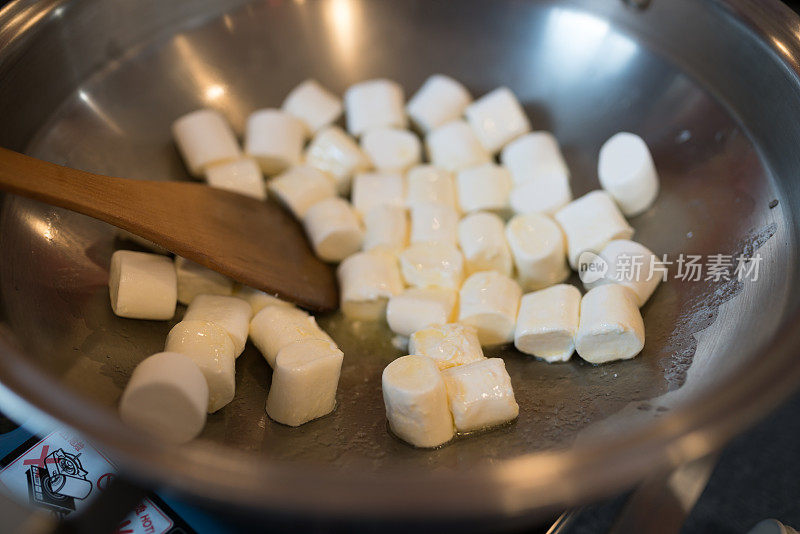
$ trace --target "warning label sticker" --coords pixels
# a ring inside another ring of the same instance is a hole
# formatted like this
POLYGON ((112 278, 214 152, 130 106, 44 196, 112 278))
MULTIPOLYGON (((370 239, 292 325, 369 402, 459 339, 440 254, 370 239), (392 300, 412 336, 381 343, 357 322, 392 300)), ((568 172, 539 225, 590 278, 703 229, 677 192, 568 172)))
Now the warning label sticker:
MULTIPOLYGON (((103 454, 76 435, 65 431, 56 431, 47 436, 0 470, 0 482, 10 494, 22 500, 27 500, 34 506, 48 510, 58 517, 64 517, 84 507, 94 497, 105 489, 116 473, 116 468, 103 454)), ((163 534, 172 528, 174 522, 149 499, 144 499, 142 503, 133 510, 117 529, 120 534, 163 534)))

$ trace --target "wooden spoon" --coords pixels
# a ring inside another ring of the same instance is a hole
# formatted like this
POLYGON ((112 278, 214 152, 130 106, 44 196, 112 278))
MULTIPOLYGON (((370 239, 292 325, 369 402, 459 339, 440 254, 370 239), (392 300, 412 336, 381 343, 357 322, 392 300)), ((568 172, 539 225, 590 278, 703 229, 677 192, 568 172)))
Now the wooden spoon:
POLYGON ((242 283, 278 296, 314 311, 330 311, 338 308, 338 290, 333 268, 316 257, 306 239, 303 229, 293 217, 273 201, 262 201, 192 182, 148 181, 102 176, 50 163, 0 147, 0 189, 84 214, 124 229, 156 243, 177 254, 228 276, 242 283))

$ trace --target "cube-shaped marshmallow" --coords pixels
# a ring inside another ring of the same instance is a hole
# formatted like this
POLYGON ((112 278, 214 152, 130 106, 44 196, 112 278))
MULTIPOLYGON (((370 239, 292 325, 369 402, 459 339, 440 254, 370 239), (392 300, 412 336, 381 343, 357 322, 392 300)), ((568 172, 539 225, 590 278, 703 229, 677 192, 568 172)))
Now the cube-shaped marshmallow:
POLYGON ((618 284, 607 284, 596 287, 585 294, 581 302, 579 326, 575 339, 576 351, 586 361, 597 364, 617 360, 631 359, 642 351, 645 341, 645 334, 643 320, 633 291, 626 287, 618 284))
POLYGON ((208 321, 181 321, 171 329, 167 337, 164 351, 169 352, 176 352, 190 357, 198 367, 205 377, 208 385, 208 413, 213 413, 230 403, 234 396, 235 390, 235 350, 233 342, 228 334, 222 327, 208 321))
POLYGON ((357 173, 369 169, 371 165, 369 159, 362 151, 356 142, 341 129, 335 126, 330 126, 319 131, 312 140, 306 150, 305 157, 305 163, 327 173, 334 179, 338 193, 343 195, 349 193, 352 177, 357 173))
POLYGON ((488 346, 506 343, 513 341, 518 309, 522 291, 519 285, 515 280, 494 271, 486 271, 473 274, 467 278, 461 288, 459 295, 459 322, 472 326, 476 329, 481 345, 488 346))
POLYGON ((234 192, 261 200, 266 198, 264 179, 259 166, 253 158, 241 158, 236 160, 215 164, 207 167, 205 171, 206 182, 212 187, 234 192))
POLYGON ((575 338, 579 324, 581 295, 579 290, 572 285, 560 284, 524 295, 521 300, 517 321, 514 343, 519 352, 533 355, 548 362, 568 361, 575 349, 575 338))
POLYGON ((348 201, 335 197, 320 201, 307 210, 303 222, 308 236, 317 256, 325 261, 332 262, 338 262, 361 249, 363 238, 363 231, 357 214, 348 201))
POLYGON ((188 306, 197 295, 204 294, 230 296, 233 291, 233 280, 217 272, 182 257, 176 256, 174 262, 174 267, 177 277, 177 301, 188 306))
POLYGON ((112 310, 118 316, 137 319, 167 320, 172 318, 175 311, 178 292, 178 284, 176 274, 170 258, 163 255, 123 250, 118 250, 112 255, 109 273, 109 291, 112 310))
POLYGON ((385 172, 370 172, 357 174, 353 181, 352 199, 353 207, 362 217, 374 209, 384 206, 404 206, 404 182, 402 174, 385 172))
POLYGON ((428 357, 434 360, 441 371, 453 367, 466 364, 485 359, 476 331, 473 327, 458 323, 448 323, 435 325, 418 330, 411 335, 409 341, 409 353, 428 357))
POLYGON ((227 122, 219 112, 209 109, 201 109, 182 116, 175 121, 172 126, 172 133, 178 148, 191 175, 195 177, 200 177, 205 169, 211 165, 240 158, 240 151, 238 143, 234 134, 227 122))
POLYGON ((185 321, 204 321, 211 322, 221 327, 227 332, 234 344, 234 354, 237 358, 243 352, 248 336, 249 325, 252 315, 252 309, 248 302, 232 296, 206 295, 197 295, 188 307, 183 319, 185 321))
POLYGON ((417 204, 439 203, 453 208, 458 209, 454 178, 451 172, 435 166, 426 164, 413 167, 406 175, 406 206, 411 207, 417 204))
POLYGON ((566 250, 564 236, 559 226, 548 216, 538 213, 532 213, 525 215, 518 215, 511 219, 506 228, 506 237, 513 256, 521 286, 526 290, 538 290, 562 282, 569 276, 570 272, 566 260, 566 250))
POLYGON ((500 87, 483 96, 468 106, 465 110, 465 115, 470 124, 484 148, 492 155, 516 138, 531 130, 530 124, 521 105, 511 90, 505 87, 500 87))
POLYGON ((288 168, 301 162, 302 153, 305 137, 305 125, 301 120, 289 114, 277 109, 261 109, 251 114, 247 121, 245 143, 245 152, 257 161, 262 171, 268 175, 277 174, 288 168))
POLYGON ((386 315, 386 306, 390 298, 401 293, 404 286, 395 256, 382 252, 361 252, 352 255, 345 259, 339 266, 337 270, 340 292, 340 307, 345 316, 353 320, 376 321, 383 320, 386 315))
POLYGON ((450 77, 440 74, 436 74, 429 77, 409 101, 406 107, 407 113, 414 124, 423 132, 427 132, 437 127, 459 118, 472 100, 471 96, 467 89, 459 82, 450 77))
POLYGON ((398 206, 385 205, 369 211, 363 218, 365 230, 362 250, 368 251, 373 250, 380 250, 396 256, 408 246, 408 220, 406 209, 398 206))
POLYGON ((364 152, 369 158, 376 169, 389 172, 404 172, 411 167, 419 163, 421 159, 421 144, 419 138, 410 131, 394 128, 377 128, 368 131, 361 137, 361 146, 364 152))
POLYGON ((515 399, 513 388, 503 360, 499 358, 491 358, 448 368, 442 372, 447 388, 449 405, 456 428, 460 432, 467 432, 488 429, 513 420, 519 415, 519 407, 515 399))
POLYGON ((292 343, 282 349, 277 356, 271 384, 266 403, 266 410, 269 417, 280 423, 291 426, 298 426, 326 415, 334 410, 336 403, 335 398, 344 354, 330 341, 309 339, 292 343))
POLYGON ((466 213, 482 210, 489 211, 503 215, 509 211, 509 197, 512 187, 512 179, 507 169, 493 163, 488 163, 463 170, 457 173, 456 182, 459 204, 462 211, 466 213))
POLYGON ((384 127, 404 128, 407 124, 404 107, 404 95, 402 87, 395 82, 384 79, 375 79, 358 83, 348 88, 344 96, 348 133, 357 137, 372 129, 384 127))
POLYGON ((146 432, 155 438, 170 443, 180 444, 191 440, 201 432, 205 424, 208 405, 208 385, 202 372, 190 356, 172 352, 162 352, 150 356, 139 363, 134 370, 120 400, 119 409, 122 420, 126 423, 146 432))
POLYGON ((436 166, 452 172, 484 164, 491 161, 491 156, 485 149, 469 124, 462 120, 455 120, 434 129, 427 134, 425 142, 431 163, 436 166))
POLYGON ((419 243, 412 245, 400 254, 401 272, 407 284, 416 287, 441 287, 455 289, 460 287, 464 274, 464 262, 462 254, 456 247, 433 243, 419 243))
POLYGON ((411 231, 410 238, 410 243, 423 243, 427 242, 444 244, 450 246, 455 246, 457 241, 457 230, 459 219, 459 215, 454 208, 440 203, 419 203, 410 208, 411 231))
POLYGON ((563 230, 567 241, 569 262, 572 269, 577 269, 580 254, 587 251, 597 254, 611 241, 617 239, 630 239, 634 231, 627 222, 612 198, 605 191, 595 190, 571 202, 556 213, 555 218, 563 230))
POLYGON ((304 123, 307 133, 312 135, 321 129, 335 122, 343 112, 343 105, 341 99, 325 88, 315 80, 308 79, 293 89, 287 96, 282 105, 282 110, 298 118, 304 123))
POLYGON ((315 318, 304 311, 294 307, 280 306, 266 306, 251 319, 249 334, 251 339, 267 361, 271 367, 275 368, 275 361, 280 350, 292 343, 306 339, 319 339, 327 341, 333 341, 317 324, 315 318))
POLYGON ((325 172, 308 165, 299 165, 291 168, 271 180, 268 185, 269 192, 290 210, 297 219, 302 220, 309 208, 318 202, 336 196, 337 194, 335 181, 325 172))
POLYGON ((454 435, 453 420, 449 410, 447 392, 443 377, 433 360, 423 356, 409 355, 395 360, 384 369, 382 376, 382 389, 387 418, 392 431, 397 437, 415 446, 424 448, 437 447, 451 440, 454 435))
POLYGON ((409 288, 401 293, 391 297, 386 310, 386 316, 390 329, 397 334, 408 337, 417 331, 433 325, 446 323, 454 319, 458 295, 457 290, 437 287, 428 287, 424 288, 409 288))
POLYGON ((496 271, 507 276, 511 276, 513 269, 512 256, 505 237, 505 226, 503 220, 495 214, 487 212, 477 212, 466 216, 460 222, 458 228, 458 242, 464 256, 467 275, 482 271, 496 271))

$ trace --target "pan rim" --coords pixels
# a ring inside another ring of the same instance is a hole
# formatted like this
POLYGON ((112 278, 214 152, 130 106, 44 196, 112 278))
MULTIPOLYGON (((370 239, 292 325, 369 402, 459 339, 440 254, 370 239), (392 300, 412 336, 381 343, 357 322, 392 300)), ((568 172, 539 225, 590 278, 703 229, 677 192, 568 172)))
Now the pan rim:
MULTIPOLYGON (((630 485, 645 472, 700 458, 717 448, 793 391, 800 381, 800 364, 795 355, 800 341, 800 311, 789 317, 763 351, 772 355, 755 368, 739 368, 726 382, 740 381, 744 386, 735 390, 720 382, 705 390, 691 406, 682 406, 662 417, 658 423, 639 428, 620 436, 609 436, 559 452, 537 452, 459 474, 395 473, 391 482, 364 474, 312 469, 290 464, 247 463, 250 454, 218 446, 170 448, 149 440, 124 425, 113 412, 74 394, 55 378, 37 369, 14 344, 11 332, 0 330, 0 402, 12 417, 24 418, 44 428, 56 420, 76 429, 114 458, 125 475, 139 482, 165 484, 203 502, 299 513, 318 512, 329 516, 354 517, 401 515, 407 520, 413 517, 412 509, 421 517, 447 517, 457 511, 461 518, 519 514, 574 504, 630 485), (562 482, 579 478, 587 482, 581 488, 562 482), (397 506, 400 492, 408 507, 397 506), (216 448, 227 451, 223 458, 213 453, 216 448)), ((713 5, 730 13, 757 35, 783 61, 800 87, 800 44, 788 38, 800 19, 776 0, 714 0, 713 5), (778 30, 785 33, 786 51, 780 50, 770 41, 778 30), (777 29, 774 25, 778 15, 784 17, 777 29)), ((0 29, 9 27, 14 19, 34 5, 34 0, 15 0, 0 12, 0 29)), ((0 47, 9 43, 0 31, 0 47)), ((46 2, 43 11, 61 3, 46 2)))

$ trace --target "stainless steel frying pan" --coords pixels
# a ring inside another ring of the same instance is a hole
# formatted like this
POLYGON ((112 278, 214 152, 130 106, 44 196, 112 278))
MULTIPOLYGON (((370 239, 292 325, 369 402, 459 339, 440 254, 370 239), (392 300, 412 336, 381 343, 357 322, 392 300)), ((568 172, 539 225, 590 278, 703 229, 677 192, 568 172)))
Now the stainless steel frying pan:
POLYGON ((651 471, 709 453, 788 394, 800 382, 797 239, 800 163, 800 20, 775 0, 654 0, 648 4, 615 0, 517 1, 267 0, 247 4, 234 0, 15 1, 0 12, 0 145, 89 171, 143 178, 186 179, 186 174, 170 140, 169 125, 179 115, 205 105, 221 109, 239 131, 252 109, 278 105, 289 89, 309 76, 338 91, 359 80, 382 75, 400 81, 410 95, 430 73, 445 72, 461 80, 476 94, 507 84, 522 99, 536 129, 553 130, 564 148, 577 196, 597 187, 596 160, 600 143, 619 130, 636 131, 651 145, 664 187, 655 207, 632 221, 639 241, 673 261, 683 254, 761 255, 758 280, 677 280, 678 264, 644 309, 647 345, 636 360, 594 367, 579 360, 551 366, 506 349, 489 351, 506 359, 522 411, 515 424, 432 451, 414 450, 386 432, 379 379, 382 368, 399 354, 384 326, 350 325, 336 315, 320 319, 346 353, 336 413, 295 430, 273 423, 263 411, 271 371, 252 346, 237 363, 237 398, 211 418, 200 440, 181 448, 165 448, 120 424, 114 406, 135 364, 160 349, 172 323, 125 320, 110 313, 106 285, 109 256, 118 243, 111 227, 82 216, 16 197, 4 197, 0 219, 0 285, 3 319, 0 335, 0 406, 30 420, 58 420, 77 429, 117 461, 127 476, 220 506, 323 517, 444 518, 514 517, 578 503, 625 487, 651 471))

